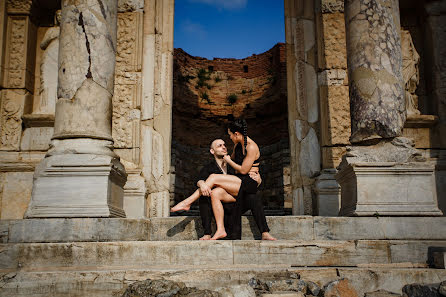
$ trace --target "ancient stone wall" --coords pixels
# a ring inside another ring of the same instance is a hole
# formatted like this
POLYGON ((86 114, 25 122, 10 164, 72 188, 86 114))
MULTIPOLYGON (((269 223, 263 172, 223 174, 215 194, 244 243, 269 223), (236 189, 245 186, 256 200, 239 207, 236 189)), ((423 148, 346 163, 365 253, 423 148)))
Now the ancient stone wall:
MULTIPOLYGON (((210 141, 216 138, 224 138, 230 152, 233 146, 228 137, 224 127, 230 118, 245 117, 248 123, 248 135, 259 144, 262 156, 261 169, 264 186, 259 195, 263 197, 265 205, 270 208, 283 208, 285 192, 289 191, 289 178, 283 176, 289 176, 289 160, 286 95, 286 65, 284 44, 278 44, 270 50, 262 54, 250 56, 244 59, 229 59, 215 58, 211 60, 192 56, 180 49, 175 49, 174 60, 173 136, 172 155, 172 163, 175 171, 173 200, 178 201, 188 196, 195 188, 195 178, 200 168, 210 160, 209 145, 210 141)), ((291 208, 291 203, 284 206, 291 208)))
POLYGON ((24 154, 19 151, 22 138, 23 126, 22 116, 32 110, 32 95, 34 88, 34 81, 36 34, 37 27, 31 18, 31 1, 8 0, 0 2, 0 161, 0 219, 15 218, 22 218, 30 199, 32 183, 32 172, 36 163, 42 156, 38 154, 24 154))

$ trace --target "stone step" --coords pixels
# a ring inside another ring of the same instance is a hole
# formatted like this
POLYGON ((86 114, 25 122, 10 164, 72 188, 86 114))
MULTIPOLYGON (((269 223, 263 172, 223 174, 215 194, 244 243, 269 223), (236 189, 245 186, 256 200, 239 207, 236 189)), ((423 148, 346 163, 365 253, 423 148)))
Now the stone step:
MULTIPOLYGON (((170 218, 128 219, 85 218, 53 219, 0 220, 0 243, 53 242, 122 241, 163 241, 196 240, 203 234, 200 219, 196 217, 171 217, 170 218)), ((279 216, 275 217, 266 217, 272 234, 279 239, 288 240, 379 240, 383 239, 394 240, 446 240, 446 217, 323 217, 301 216, 279 216)), ((260 235, 254 222, 251 217, 242 217, 242 240, 259 239, 260 235)))
POLYGON ((104 269, 115 269, 120 267, 145 268, 164 266, 168 266, 176 269, 184 266, 203 267, 270 265, 285 267, 327 267, 331 266, 352 267, 367 265, 371 263, 402 267, 425 267, 433 260, 428 258, 430 249, 446 247, 446 241, 419 240, 415 241, 397 240, 312 241, 283 240, 272 242, 250 240, 252 241, 143 241, 97 242, 50 243, 32 243, 0 244, 0 269, 22 269, 40 271, 59 269, 84 270, 103 268, 104 269))
POLYGON ((408 268, 370 267, 350 268, 339 267, 327 268, 281 268, 270 266, 229 268, 222 266, 217 269, 196 268, 185 267, 174 269, 168 267, 153 269, 137 269, 125 268, 108 270, 50 271, 41 272, 27 271, 23 269, 12 272, 5 270, 0 270, 0 296, 19 297, 29 296, 40 297, 66 297, 78 296, 103 297, 120 296, 127 286, 134 282, 149 279, 165 279, 185 282, 188 286, 214 290, 220 287, 226 287, 247 284, 250 279, 254 277, 258 279, 273 279, 297 277, 306 281, 311 281, 322 287, 331 281, 339 279, 348 279, 359 295, 363 297, 365 293, 380 290, 384 290, 398 294, 402 294, 402 287, 407 284, 416 283, 422 283, 427 284, 438 283, 446 279, 446 269, 408 268))

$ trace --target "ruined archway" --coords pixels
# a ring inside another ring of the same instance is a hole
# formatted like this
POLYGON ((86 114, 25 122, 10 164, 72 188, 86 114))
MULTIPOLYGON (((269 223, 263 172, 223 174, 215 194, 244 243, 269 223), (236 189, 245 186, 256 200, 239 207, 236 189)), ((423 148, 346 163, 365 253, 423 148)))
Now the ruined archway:
POLYGON ((180 49, 175 49, 174 54, 173 88, 172 161, 173 174, 175 178, 172 190, 174 198, 172 204, 182 200, 195 190, 195 181, 199 169, 210 161, 209 143, 212 139, 223 138, 232 152, 232 145, 225 131, 226 123, 233 118, 242 117, 247 120, 249 129, 248 133, 259 145, 261 152, 261 168, 263 183, 259 190, 258 195, 263 201, 267 209, 278 214, 291 213, 291 201, 287 201, 285 197, 290 197, 289 159, 289 147, 287 117, 286 76, 286 45, 280 42, 267 52, 242 59, 229 59, 215 58, 211 60, 192 56, 180 49))

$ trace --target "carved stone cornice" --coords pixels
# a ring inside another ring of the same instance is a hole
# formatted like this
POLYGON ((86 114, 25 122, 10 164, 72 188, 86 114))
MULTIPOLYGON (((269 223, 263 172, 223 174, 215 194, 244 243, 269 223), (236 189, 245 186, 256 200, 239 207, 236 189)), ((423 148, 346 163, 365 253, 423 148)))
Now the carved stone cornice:
POLYGON ((24 14, 28 15, 31 13, 32 1, 33 0, 7 0, 7 13, 10 14, 24 14))

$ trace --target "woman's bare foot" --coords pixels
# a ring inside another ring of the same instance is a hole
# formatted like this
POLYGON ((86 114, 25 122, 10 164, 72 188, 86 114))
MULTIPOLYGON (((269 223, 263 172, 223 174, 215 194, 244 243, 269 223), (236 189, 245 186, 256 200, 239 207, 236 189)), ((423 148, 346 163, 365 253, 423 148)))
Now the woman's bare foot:
POLYGON ((182 210, 187 211, 190 209, 190 205, 187 204, 182 201, 183 202, 179 202, 178 204, 171 208, 171 212, 174 212, 182 210))
POLYGON ((211 240, 217 240, 223 238, 227 236, 227 232, 226 234, 225 230, 217 230, 213 237, 212 236, 211 240))
POLYGON ((262 235, 262 240, 267 240, 276 241, 277 239, 272 236, 269 232, 263 232, 262 235))
POLYGON ((211 240, 211 236, 209 235, 205 235, 203 236, 198 240, 211 240))

